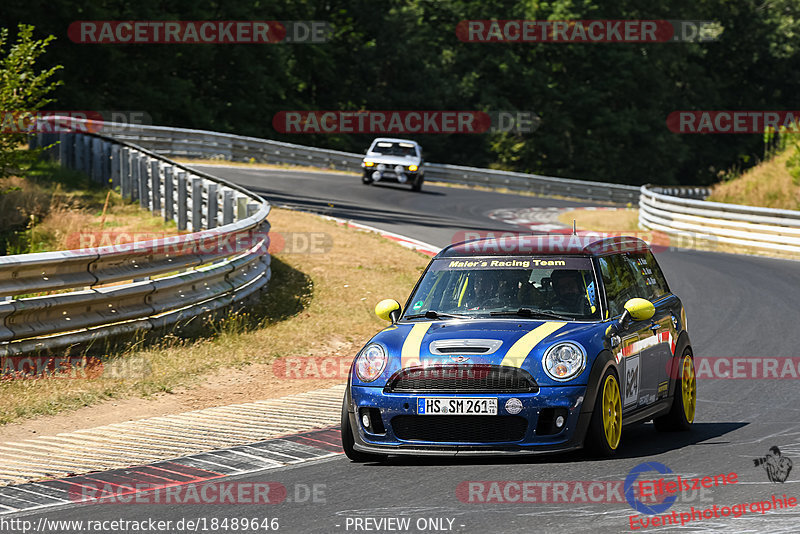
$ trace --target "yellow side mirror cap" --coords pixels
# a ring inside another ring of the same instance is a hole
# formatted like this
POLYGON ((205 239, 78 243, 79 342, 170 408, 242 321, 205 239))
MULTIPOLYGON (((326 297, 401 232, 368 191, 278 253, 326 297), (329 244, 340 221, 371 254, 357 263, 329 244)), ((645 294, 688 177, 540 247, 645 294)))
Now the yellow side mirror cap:
POLYGON ((384 299, 378 303, 375 307, 375 313, 380 319, 388 321, 393 321, 392 316, 396 311, 399 317, 400 305, 396 300, 392 299, 384 299))
POLYGON ((652 318, 655 313, 655 306, 649 301, 642 298, 632 298, 625 303, 624 307, 635 321, 640 321, 652 318))

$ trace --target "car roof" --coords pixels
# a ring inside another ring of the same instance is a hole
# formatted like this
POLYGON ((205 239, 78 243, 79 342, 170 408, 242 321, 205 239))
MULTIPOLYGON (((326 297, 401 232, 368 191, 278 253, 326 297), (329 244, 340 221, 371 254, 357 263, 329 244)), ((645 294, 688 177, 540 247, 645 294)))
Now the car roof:
POLYGON ((371 146, 377 142, 382 142, 411 143, 418 146, 420 145, 417 142, 409 139, 391 138, 376 138, 372 141, 371 146))
POLYGON ((440 251, 435 258, 485 256, 553 255, 600 256, 624 252, 645 252, 650 250, 648 244, 639 238, 627 236, 615 236, 603 237, 596 234, 588 233, 584 234, 536 234, 505 236, 501 233, 499 237, 492 236, 475 239, 453 244, 440 251))

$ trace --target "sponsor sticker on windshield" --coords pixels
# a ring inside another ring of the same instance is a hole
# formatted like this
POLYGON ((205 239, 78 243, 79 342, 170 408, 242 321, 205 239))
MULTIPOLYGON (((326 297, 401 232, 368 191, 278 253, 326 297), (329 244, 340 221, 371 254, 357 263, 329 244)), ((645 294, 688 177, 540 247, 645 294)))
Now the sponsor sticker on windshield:
POLYGON ((542 258, 520 257, 503 257, 499 258, 456 258, 435 260, 430 270, 434 271, 449 270, 481 270, 510 269, 531 269, 538 268, 580 270, 591 270, 591 260, 587 258, 542 258))

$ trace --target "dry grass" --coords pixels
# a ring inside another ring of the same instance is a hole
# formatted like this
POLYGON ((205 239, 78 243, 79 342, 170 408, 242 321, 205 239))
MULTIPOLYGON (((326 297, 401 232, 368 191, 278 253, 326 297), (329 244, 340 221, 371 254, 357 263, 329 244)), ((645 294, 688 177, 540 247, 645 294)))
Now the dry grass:
POLYGON ((628 209, 606 210, 592 210, 580 209, 568 211, 560 214, 558 217, 559 222, 571 228, 574 219, 578 229, 607 232, 619 232, 619 233, 639 231, 638 221, 639 213, 638 209, 630 208, 628 209))
POLYGON ((769 161, 763 162, 745 172, 742 176, 715 186, 708 200, 718 202, 768 207, 770 208, 800 210, 800 183, 795 183, 785 164, 795 148, 791 147, 769 161))
POLYGON ((145 233, 153 237, 177 233, 176 225, 141 209, 138 204, 124 200, 119 193, 90 182, 85 175, 59 167, 50 162, 39 162, 22 177, 11 177, 0 180, 0 238, 7 254, 19 254, 70 249, 94 245, 91 241, 86 239, 91 233, 98 242, 97 233, 101 231, 115 234, 114 239, 121 243, 146 238, 145 233), (108 197, 107 210, 103 218, 103 211, 108 197))
POLYGON ((102 206, 95 206, 84 208, 71 208, 65 205, 56 205, 44 219, 33 228, 31 243, 33 252, 82 248, 93 246, 102 246, 104 242, 123 243, 157 238, 179 233, 175 221, 165 221, 160 217, 152 215, 135 204, 126 203, 118 193, 111 191, 105 221, 102 216, 102 206))
POLYGON ((372 313, 375 303, 384 298, 405 299, 428 261, 427 257, 399 246, 374 234, 341 226, 310 214, 274 209, 269 217, 275 232, 326 232, 334 244, 328 253, 306 254, 276 254, 273 258, 273 277, 262 303, 254 311, 255 317, 238 314, 212 326, 213 335, 206 339, 188 340, 167 337, 156 347, 131 349, 122 355, 108 355, 117 358, 117 363, 134 362, 133 368, 150 371, 123 379, 102 377, 87 379, 59 380, 49 379, 0 382, 0 423, 79 408, 113 398, 149 395, 195 384, 209 374, 252 364, 264 364, 282 356, 297 355, 324 356, 351 356, 368 338, 385 325, 372 313))

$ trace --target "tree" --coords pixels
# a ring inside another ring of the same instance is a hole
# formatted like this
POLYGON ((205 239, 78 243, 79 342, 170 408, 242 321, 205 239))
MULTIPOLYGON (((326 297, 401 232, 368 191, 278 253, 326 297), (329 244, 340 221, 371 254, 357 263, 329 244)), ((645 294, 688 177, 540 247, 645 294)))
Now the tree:
POLYGON ((21 148, 20 145, 26 142, 27 134, 23 132, 17 132, 14 122, 18 125, 21 117, 30 115, 53 101, 48 95, 62 82, 50 79, 62 66, 57 66, 37 71, 36 61, 45 51, 48 45, 55 37, 51 35, 42 40, 36 40, 33 36, 34 26, 19 24, 16 42, 9 46, 9 33, 7 28, 0 29, 0 120, 0 129, 0 177, 5 177, 19 171, 21 167, 33 160, 38 153, 21 148))

